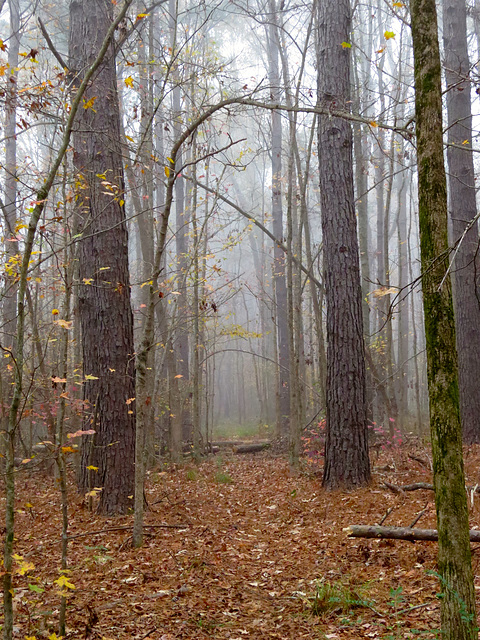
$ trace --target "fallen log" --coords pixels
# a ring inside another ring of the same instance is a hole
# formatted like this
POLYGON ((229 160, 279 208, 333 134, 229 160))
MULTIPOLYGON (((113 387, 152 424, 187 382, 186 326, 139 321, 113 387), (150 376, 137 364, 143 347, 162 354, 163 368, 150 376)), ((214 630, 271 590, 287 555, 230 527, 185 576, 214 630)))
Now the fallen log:
MULTIPOLYGON (((363 525, 352 525, 343 529, 349 537, 383 539, 394 539, 412 541, 438 541, 438 531, 434 529, 419 529, 407 527, 391 527, 363 525)), ((480 542, 480 530, 470 530, 470 542, 480 542)))
POLYGON ((226 447, 230 447, 240 446, 246 443, 243 442, 245 441, 233 440, 221 440, 217 441, 214 441, 210 442, 208 446, 223 448, 226 447))
MULTIPOLYGON (((400 493, 413 491, 420 490, 425 490, 434 491, 434 487, 433 484, 429 483, 420 482, 407 485, 395 485, 387 481, 383 481, 383 485, 394 493, 400 493)), ((468 492, 480 493, 480 485, 478 484, 472 486, 467 486, 465 487, 468 492)))
POLYGON ((268 441, 263 443, 256 443, 241 445, 233 448, 233 452, 236 454, 242 454, 259 452, 268 448, 272 445, 268 441))
POLYGON ((412 491, 419 490, 428 490, 433 491, 434 489, 433 484, 420 482, 407 485, 399 486, 389 482, 383 481, 384 486, 389 489, 393 492, 398 494, 399 493, 412 491))

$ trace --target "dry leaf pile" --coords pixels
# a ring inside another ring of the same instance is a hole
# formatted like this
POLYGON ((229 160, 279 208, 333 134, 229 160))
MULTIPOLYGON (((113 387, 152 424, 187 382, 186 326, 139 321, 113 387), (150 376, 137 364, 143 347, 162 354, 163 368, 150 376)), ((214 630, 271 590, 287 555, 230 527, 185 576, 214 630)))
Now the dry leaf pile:
MULTIPOLYGON (((236 640, 273 638, 283 639, 436 638, 439 624, 439 584, 435 576, 436 543, 348 539, 342 528, 352 524, 377 524, 390 509, 385 525, 409 526, 421 511, 426 510, 416 527, 435 528, 433 494, 425 490, 396 494, 382 485, 385 480, 396 485, 432 481, 428 466, 408 457, 413 451, 380 452, 374 464, 374 482, 369 488, 349 493, 324 493, 320 474, 307 473, 291 477, 286 461, 263 454, 242 457, 225 455, 196 466, 166 467, 150 472, 146 492, 150 508, 146 513, 146 535, 143 549, 131 549, 131 517, 103 519, 87 511, 71 484, 69 567, 68 579, 71 584, 67 617, 69 638, 161 640, 211 638, 236 640)), ((18 637, 48 638, 57 628, 59 600, 58 589, 61 520, 59 491, 52 478, 19 475, 16 553, 23 558, 15 578, 16 629, 18 637)), ((476 484, 480 451, 470 448, 466 461, 469 484, 476 484)), ((469 496, 472 528, 479 524, 480 495, 469 496)), ((427 451, 416 452, 416 457, 428 463, 427 451)), ((478 549, 473 548, 474 568, 478 569, 478 549)))

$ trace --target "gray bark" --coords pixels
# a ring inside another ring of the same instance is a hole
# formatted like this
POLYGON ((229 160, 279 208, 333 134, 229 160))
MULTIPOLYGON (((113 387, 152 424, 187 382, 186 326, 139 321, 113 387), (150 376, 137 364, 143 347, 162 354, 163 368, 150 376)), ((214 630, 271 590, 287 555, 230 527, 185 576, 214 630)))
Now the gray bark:
MULTIPOLYGON (((475 176, 472 149, 471 84, 469 80, 469 60, 467 44, 466 9, 465 0, 443 0, 443 24, 445 59, 445 72, 447 87, 448 139, 447 153, 449 172, 449 208, 454 242, 458 241, 467 226, 477 214, 475 176)), ((455 257, 454 272, 454 297, 459 374, 460 404, 464 442, 469 443, 480 443, 480 390, 478 384, 480 373, 480 296, 479 278, 480 261, 477 255, 478 247, 478 225, 474 224, 464 238, 455 257)))

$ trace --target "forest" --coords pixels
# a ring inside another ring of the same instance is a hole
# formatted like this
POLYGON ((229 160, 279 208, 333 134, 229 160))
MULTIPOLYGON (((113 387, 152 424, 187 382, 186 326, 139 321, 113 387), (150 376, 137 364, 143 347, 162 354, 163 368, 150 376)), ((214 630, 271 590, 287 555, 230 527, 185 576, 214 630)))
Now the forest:
POLYGON ((480 529, 480 265, 477 196, 480 76, 480 0, 212 0, 0 0, 0 434, 0 498, 2 525, 3 640, 229 638, 346 638, 478 640, 477 606, 480 529))

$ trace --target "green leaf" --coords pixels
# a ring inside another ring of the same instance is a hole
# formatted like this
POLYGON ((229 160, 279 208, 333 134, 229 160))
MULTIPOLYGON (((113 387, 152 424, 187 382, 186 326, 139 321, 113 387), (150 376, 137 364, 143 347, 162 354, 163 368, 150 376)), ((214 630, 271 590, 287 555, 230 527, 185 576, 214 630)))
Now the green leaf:
POLYGON ((43 593, 44 591, 45 590, 37 585, 28 583, 28 586, 30 590, 36 593, 43 593))

